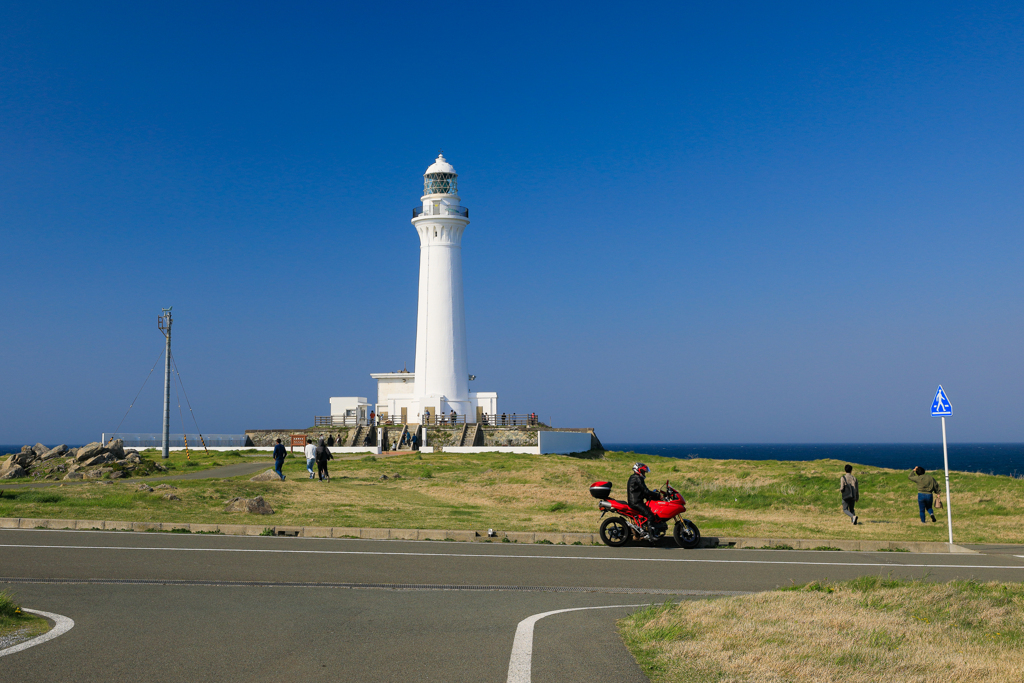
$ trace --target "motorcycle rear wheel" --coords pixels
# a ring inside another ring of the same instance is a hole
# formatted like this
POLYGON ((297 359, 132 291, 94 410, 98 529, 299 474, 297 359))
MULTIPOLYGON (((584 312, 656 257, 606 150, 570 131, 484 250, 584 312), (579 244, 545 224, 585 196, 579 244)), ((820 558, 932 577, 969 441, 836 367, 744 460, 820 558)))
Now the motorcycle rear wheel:
POLYGON ((679 546, 685 549, 691 549, 695 548, 699 545, 701 536, 699 530, 696 525, 689 520, 684 519, 681 523, 676 523, 673 534, 676 542, 679 546))
POLYGON ((625 521, 622 517, 612 517, 603 521, 600 526, 599 533, 602 542, 611 547, 620 547, 626 545, 632 536, 632 533, 625 521))

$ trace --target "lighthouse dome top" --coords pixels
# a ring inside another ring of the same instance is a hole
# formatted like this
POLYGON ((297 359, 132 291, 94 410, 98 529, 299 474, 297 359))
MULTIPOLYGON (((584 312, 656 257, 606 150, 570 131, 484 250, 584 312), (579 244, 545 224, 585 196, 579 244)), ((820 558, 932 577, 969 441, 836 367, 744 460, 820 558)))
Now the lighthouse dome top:
POLYGON ((424 175, 428 175, 436 173, 444 173, 457 175, 453 166, 446 161, 442 154, 439 155, 436 160, 428 168, 424 175))
POLYGON ((440 153, 434 163, 429 166, 424 175, 424 195, 439 194, 448 194, 453 195, 457 194, 457 174, 453 166, 446 161, 440 153))

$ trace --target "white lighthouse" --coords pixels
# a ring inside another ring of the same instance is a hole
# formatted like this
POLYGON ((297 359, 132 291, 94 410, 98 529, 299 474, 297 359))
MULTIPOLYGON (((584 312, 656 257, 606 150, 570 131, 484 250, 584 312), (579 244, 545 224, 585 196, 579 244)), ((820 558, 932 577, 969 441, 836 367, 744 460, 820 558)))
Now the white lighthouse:
POLYGON ((416 351, 415 360, 415 392, 419 411, 470 413, 462 267, 461 242, 464 231, 469 222, 468 208, 461 206, 457 190, 457 172, 440 154, 424 175, 424 192, 421 206, 414 209, 412 222, 419 236, 420 254, 416 351))
POLYGON ((371 374, 378 382, 377 411, 408 423, 435 422, 438 417, 447 418, 453 411, 467 422, 474 422, 483 414, 494 415, 497 411, 497 393, 470 392, 467 353, 463 286, 461 241, 469 221, 468 208, 461 206, 457 183, 458 173, 440 154, 424 173, 424 188, 420 205, 413 209, 412 223, 418 234, 420 245, 417 328, 414 374, 406 372, 371 374))

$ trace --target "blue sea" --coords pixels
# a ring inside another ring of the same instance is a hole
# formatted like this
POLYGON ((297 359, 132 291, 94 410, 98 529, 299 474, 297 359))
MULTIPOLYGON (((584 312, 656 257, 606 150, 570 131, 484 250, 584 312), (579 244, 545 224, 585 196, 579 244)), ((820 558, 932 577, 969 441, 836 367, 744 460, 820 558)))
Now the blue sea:
MULTIPOLYGON (((926 444, 672 444, 604 443, 606 449, 684 459, 689 458, 807 461, 822 459, 833 459, 849 463, 904 470, 908 470, 918 465, 928 470, 941 470, 943 466, 942 443, 926 444)), ((948 445, 949 468, 954 471, 979 472, 1001 475, 1024 476, 1024 444, 1016 443, 978 444, 958 443, 948 445)))

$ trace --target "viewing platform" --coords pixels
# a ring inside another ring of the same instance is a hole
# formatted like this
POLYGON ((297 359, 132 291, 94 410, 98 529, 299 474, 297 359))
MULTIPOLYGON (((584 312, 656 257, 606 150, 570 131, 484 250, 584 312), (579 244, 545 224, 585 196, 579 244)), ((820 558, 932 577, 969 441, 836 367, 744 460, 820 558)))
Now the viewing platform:
POLYGON ((441 205, 428 206, 428 207, 419 206, 412 208, 412 218, 434 215, 441 216, 459 216, 469 218, 469 211, 468 207, 461 206, 441 205))

